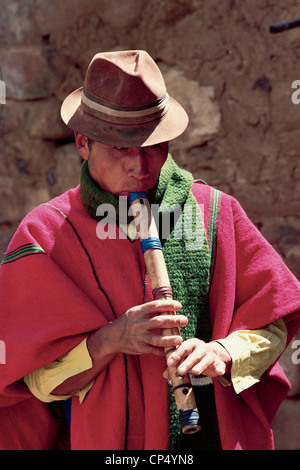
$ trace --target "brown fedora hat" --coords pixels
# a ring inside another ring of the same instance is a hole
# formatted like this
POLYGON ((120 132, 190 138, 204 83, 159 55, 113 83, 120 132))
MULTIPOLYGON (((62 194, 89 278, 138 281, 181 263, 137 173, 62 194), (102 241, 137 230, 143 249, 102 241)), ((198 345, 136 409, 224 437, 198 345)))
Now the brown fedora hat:
POLYGON ((157 65, 147 52, 140 50, 99 53, 95 55, 88 68, 83 87, 76 90, 65 99, 61 108, 61 117, 68 127, 94 140, 114 146, 137 147, 152 145, 171 140, 179 136, 186 129, 188 122, 188 117, 181 105, 168 95, 163 77, 157 65))

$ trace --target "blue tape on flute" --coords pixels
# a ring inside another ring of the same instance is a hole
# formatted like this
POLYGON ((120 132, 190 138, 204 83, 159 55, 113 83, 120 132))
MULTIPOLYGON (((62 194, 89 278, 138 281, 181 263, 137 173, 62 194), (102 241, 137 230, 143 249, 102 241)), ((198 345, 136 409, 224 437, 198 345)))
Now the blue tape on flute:
POLYGON ((160 242, 159 238, 155 237, 151 237, 141 240, 141 245, 143 253, 150 249, 158 249, 162 250, 161 242, 160 242))
POLYGON ((183 429, 186 426, 195 425, 196 427, 199 423, 199 414, 197 409, 190 409, 192 410, 188 410, 182 411, 184 410, 179 410, 179 417, 180 423, 183 429))
POLYGON ((135 200, 140 198, 144 198, 148 199, 148 194, 145 192, 132 192, 134 193, 130 193, 129 198, 128 196, 129 204, 130 204, 135 200))

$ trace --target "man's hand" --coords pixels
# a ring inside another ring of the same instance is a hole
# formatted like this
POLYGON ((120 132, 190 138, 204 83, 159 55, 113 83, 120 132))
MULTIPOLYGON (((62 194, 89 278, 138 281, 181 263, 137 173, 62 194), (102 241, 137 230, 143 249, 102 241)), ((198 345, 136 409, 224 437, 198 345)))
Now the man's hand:
POLYGON ((92 368, 69 378, 54 390, 51 394, 58 395, 65 395, 81 389, 98 375, 114 358, 119 353, 131 354, 133 355, 150 353, 155 354, 164 354, 164 348, 176 347, 182 343, 182 339, 180 335, 168 336, 161 336, 161 330, 167 328, 178 328, 187 324, 188 320, 185 316, 173 314, 169 316, 168 312, 174 312, 180 309, 181 305, 179 302, 171 300, 157 300, 130 308, 116 319, 98 330, 90 334, 87 339, 87 345, 93 364, 92 368))
POLYGON ((171 300, 157 300, 133 307, 129 309, 122 315, 99 331, 100 334, 105 332, 105 336, 101 335, 106 344, 109 345, 110 352, 115 353, 121 352, 127 354, 164 354, 164 348, 177 346, 181 344, 182 340, 181 335, 167 336, 161 336, 161 330, 163 329, 184 327, 188 324, 188 318, 182 315, 170 314, 166 312, 174 312, 182 308, 179 302, 171 300))
MULTIPOLYGON (((222 345, 215 341, 207 343, 196 338, 195 338, 184 341, 169 357, 166 365, 177 367, 177 371, 178 375, 183 376, 191 371, 196 376, 203 374, 210 377, 215 377, 230 373, 231 365, 231 357, 227 351, 222 345)), ((164 374, 164 378, 169 378, 167 370, 164 374)))

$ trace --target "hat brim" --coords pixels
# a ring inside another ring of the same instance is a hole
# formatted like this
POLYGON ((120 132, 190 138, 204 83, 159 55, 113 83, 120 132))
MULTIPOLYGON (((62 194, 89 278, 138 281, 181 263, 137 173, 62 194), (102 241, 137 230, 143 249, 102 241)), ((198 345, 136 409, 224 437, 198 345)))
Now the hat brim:
POLYGON ((137 147, 148 146, 172 140, 182 134, 188 125, 188 115, 179 103, 169 96, 169 107, 167 113, 159 119, 143 124, 133 125, 117 124, 105 121, 88 114, 81 106, 81 87, 70 94, 64 101, 61 108, 61 116, 66 125, 73 130, 78 132, 86 136, 91 139, 113 146, 132 147, 137 147))

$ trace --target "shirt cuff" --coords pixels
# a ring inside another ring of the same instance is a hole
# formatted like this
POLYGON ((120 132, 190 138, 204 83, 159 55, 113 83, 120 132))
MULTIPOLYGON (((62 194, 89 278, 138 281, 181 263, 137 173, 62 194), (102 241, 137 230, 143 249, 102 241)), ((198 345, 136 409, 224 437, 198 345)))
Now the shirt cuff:
POLYGON ((51 392, 69 378, 87 370, 92 368, 92 360, 89 354, 86 342, 88 338, 85 338, 82 342, 70 351, 51 363, 31 373, 24 377, 24 381, 34 396, 44 402, 50 402, 64 400, 77 395, 81 404, 87 392, 92 388, 93 381, 88 384, 83 388, 69 395, 51 395, 51 392))
POLYGON ((232 359, 231 374, 231 381, 235 391, 238 394, 258 382, 263 374, 278 358, 285 348, 287 335, 286 327, 284 321, 281 319, 264 328, 255 330, 240 330, 233 333, 224 339, 217 340, 229 353, 232 359))
POLYGON ((232 334, 226 338, 217 341, 228 351, 232 359, 231 372, 231 382, 237 394, 241 393, 244 389, 249 388, 260 380, 254 378, 249 371, 244 368, 245 364, 250 360, 250 350, 244 340, 240 338, 236 335, 232 334))

